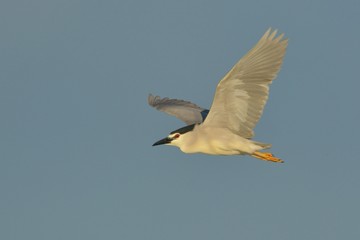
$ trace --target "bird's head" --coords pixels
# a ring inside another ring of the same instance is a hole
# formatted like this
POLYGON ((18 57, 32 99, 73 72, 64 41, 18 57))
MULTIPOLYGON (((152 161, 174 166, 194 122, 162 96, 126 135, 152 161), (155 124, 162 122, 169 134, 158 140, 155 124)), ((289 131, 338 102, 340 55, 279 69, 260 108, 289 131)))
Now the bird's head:
POLYGON ((190 132, 194 129, 195 124, 193 124, 181 128, 171 132, 167 137, 160 140, 154 143, 152 146, 162 145, 164 144, 169 145, 176 146, 180 147, 182 144, 184 140, 184 135, 190 132))

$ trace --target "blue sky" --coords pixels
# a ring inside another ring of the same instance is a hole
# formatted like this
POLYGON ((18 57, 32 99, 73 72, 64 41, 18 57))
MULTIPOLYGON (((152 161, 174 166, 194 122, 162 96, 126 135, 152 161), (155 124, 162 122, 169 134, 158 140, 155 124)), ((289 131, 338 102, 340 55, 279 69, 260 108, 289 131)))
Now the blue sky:
POLYGON ((360 5, 359 1, 281 1, 156 1, 4 0, 0 4, 0 112, 0 239, 167 239, 269 239, 358 239, 360 235, 359 209, 360 153, 358 143, 360 115, 359 100, 359 52, 360 33, 358 29, 360 5), (148 93, 193 101, 203 107, 209 107, 218 81, 258 40, 268 27, 277 28, 289 38, 289 46, 281 72, 271 87, 270 97, 262 118, 256 128, 255 140, 272 143, 272 152, 285 160, 285 164, 272 164, 245 156, 229 156, 186 155, 173 147, 151 147, 152 143, 183 125, 180 121, 150 108, 146 101, 148 93))

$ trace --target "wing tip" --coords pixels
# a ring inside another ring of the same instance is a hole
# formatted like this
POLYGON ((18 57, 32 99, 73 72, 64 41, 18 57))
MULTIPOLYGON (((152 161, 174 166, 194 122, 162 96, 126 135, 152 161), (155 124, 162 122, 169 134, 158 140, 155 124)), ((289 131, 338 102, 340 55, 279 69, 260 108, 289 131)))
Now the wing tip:
POLYGON ((286 45, 287 45, 288 41, 288 38, 284 38, 285 33, 282 33, 277 36, 276 36, 278 33, 278 29, 275 29, 271 27, 269 27, 261 39, 262 40, 269 40, 278 43, 280 42, 286 45))
POLYGON ((153 107, 157 107, 156 106, 161 98, 160 96, 155 96, 150 93, 148 96, 148 104, 153 107))
POLYGON ((154 101, 154 97, 155 98, 150 92, 147 98, 148 102, 148 103, 151 107, 154 101))

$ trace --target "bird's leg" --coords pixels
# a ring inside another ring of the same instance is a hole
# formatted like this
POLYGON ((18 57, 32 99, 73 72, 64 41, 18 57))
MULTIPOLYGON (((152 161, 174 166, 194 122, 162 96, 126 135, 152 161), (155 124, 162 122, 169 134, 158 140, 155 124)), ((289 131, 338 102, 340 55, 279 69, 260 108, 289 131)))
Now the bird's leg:
POLYGON ((257 151, 253 153, 252 156, 262 160, 267 161, 283 163, 284 161, 279 158, 275 157, 272 153, 266 152, 259 152, 257 151))

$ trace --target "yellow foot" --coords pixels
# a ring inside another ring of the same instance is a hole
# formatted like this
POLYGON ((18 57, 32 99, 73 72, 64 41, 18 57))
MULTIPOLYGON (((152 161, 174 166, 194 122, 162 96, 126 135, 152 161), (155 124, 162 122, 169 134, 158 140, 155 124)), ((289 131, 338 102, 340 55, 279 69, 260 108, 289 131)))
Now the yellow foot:
POLYGON ((262 160, 267 161, 283 163, 284 161, 279 158, 276 158, 272 153, 266 152, 254 152, 252 155, 252 156, 262 160))

